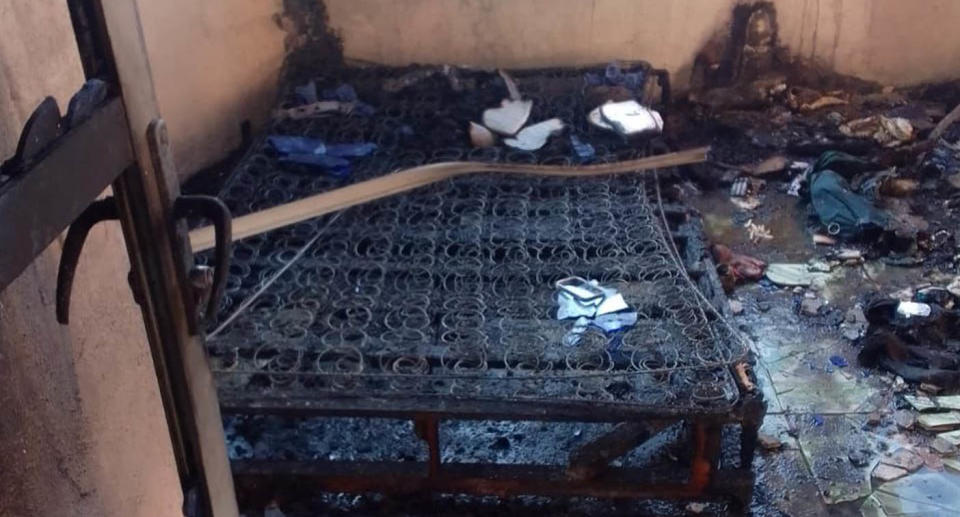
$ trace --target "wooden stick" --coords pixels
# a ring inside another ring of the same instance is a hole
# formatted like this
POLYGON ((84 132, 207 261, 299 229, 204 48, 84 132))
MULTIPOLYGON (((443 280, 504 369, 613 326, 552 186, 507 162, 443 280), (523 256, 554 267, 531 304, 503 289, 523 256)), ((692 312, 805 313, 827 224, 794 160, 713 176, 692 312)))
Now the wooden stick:
MULTIPOLYGON (((312 196, 233 219, 233 239, 241 239, 367 202, 451 178, 474 173, 525 174, 547 176, 581 177, 644 171, 706 161, 709 146, 633 160, 577 167, 469 162, 444 162, 415 167, 312 196)), ((191 247, 195 252, 210 249, 214 244, 214 234, 212 225, 193 230, 189 234, 191 247)))
POLYGON ((928 141, 937 142, 935 141, 941 137, 952 124, 960 120, 960 105, 957 105, 954 109, 949 112, 935 127, 929 134, 927 138, 928 141))
POLYGON ((667 427, 671 422, 660 420, 653 420, 641 422, 627 422, 621 423, 608 433, 580 447, 571 454, 566 473, 567 478, 577 480, 588 480, 596 478, 608 468, 611 461, 623 456, 639 446, 667 427))

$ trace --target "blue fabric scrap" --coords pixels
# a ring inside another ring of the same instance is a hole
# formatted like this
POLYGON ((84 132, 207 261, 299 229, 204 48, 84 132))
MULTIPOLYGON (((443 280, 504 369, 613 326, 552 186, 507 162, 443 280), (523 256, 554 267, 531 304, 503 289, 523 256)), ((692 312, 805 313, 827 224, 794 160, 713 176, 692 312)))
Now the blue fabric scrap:
POLYGON ((837 355, 832 355, 829 359, 832 364, 837 367, 841 368, 849 366, 849 364, 845 358, 837 355))
POLYGON ((575 135, 571 134, 570 139, 571 147, 581 163, 587 162, 591 160, 595 157, 595 150, 592 145, 581 140, 575 135))
POLYGON ((294 92, 301 104, 312 104, 318 102, 319 99, 315 82, 311 80, 304 85, 295 87, 294 92))
POLYGON ((339 177, 344 177, 350 174, 350 158, 366 156, 376 150, 377 146, 372 143, 327 144, 320 140, 306 137, 292 136, 272 135, 267 137, 267 143, 279 156, 279 161, 322 168, 329 174, 339 177))

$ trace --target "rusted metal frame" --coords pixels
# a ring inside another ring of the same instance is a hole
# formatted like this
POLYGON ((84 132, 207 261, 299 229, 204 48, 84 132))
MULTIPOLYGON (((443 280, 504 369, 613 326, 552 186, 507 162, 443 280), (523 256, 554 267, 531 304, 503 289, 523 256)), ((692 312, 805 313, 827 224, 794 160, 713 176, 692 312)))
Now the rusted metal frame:
POLYGON ((245 490, 270 485, 269 493, 274 495, 300 485, 309 491, 409 493, 428 491, 502 496, 517 495, 582 496, 613 498, 668 498, 689 500, 727 498, 741 505, 748 504, 755 477, 749 468, 720 469, 720 456, 723 421, 715 418, 659 420, 646 425, 630 422, 623 423, 613 431, 575 452, 569 466, 560 466, 441 463, 439 451, 438 420, 448 415, 420 414, 413 418, 416 435, 428 443, 429 457, 427 462, 298 462, 240 461, 233 464, 236 481, 245 490), (681 421, 687 422, 693 455, 689 467, 659 467, 654 470, 609 466, 610 461, 625 454, 670 424, 681 421), (271 483, 280 479, 284 480, 279 487, 271 483))
MULTIPOLYGON (((222 474, 228 470, 222 426, 211 376, 201 338, 191 332, 190 319, 196 317, 185 303, 187 258, 179 254, 175 239, 185 239, 185 228, 178 233, 173 217, 171 200, 175 199, 179 186, 174 183, 175 192, 157 187, 166 181, 150 182, 151 176, 138 169, 124 176, 113 186, 123 206, 120 214, 124 227, 132 264, 137 264, 135 275, 142 293, 142 306, 158 377, 162 382, 164 403, 186 502, 195 502, 195 508, 185 510, 186 514, 218 517, 236 515, 232 479, 222 474), (212 475, 208 467, 213 464, 212 475)), ((162 123, 153 123, 147 130, 152 155, 151 165, 158 176, 168 178, 176 172, 171 170, 166 135, 162 123)))
POLYGON ((182 479, 193 479, 198 475, 194 466, 196 462, 191 440, 184 436, 185 427, 176 401, 186 398, 183 383, 175 380, 171 374, 173 367, 180 359, 165 347, 152 345, 175 339, 171 334, 172 328, 163 323, 169 316, 157 307, 157 284, 148 272, 159 269, 158 258, 155 254, 143 252, 147 246, 142 241, 150 234, 149 219, 144 217, 144 204, 133 202, 145 196, 139 168, 134 167, 115 182, 112 186, 131 266, 130 283, 135 293, 139 292, 138 300, 144 320, 145 328, 157 377, 178 470, 182 479))
POLYGON ((4 248, 0 256, 0 292, 16 278, 52 241, 134 161, 134 155, 129 140, 129 130, 123 105, 119 99, 112 99, 95 111, 91 117, 59 138, 41 161, 0 187, 0 242, 4 248))
POLYGON ((77 43, 78 50, 85 77, 90 78, 98 78, 115 87, 119 84, 116 67, 113 57, 109 38, 103 24, 104 17, 102 11, 101 2, 90 0, 67 0, 68 7, 77 43))
POLYGON ((95 19, 86 19, 86 25, 96 32, 93 41, 106 42, 102 64, 88 69, 115 70, 118 84, 114 85, 122 94, 130 131, 121 140, 131 144, 139 166, 125 172, 113 185, 132 267, 131 284, 141 295, 141 306, 183 490, 185 514, 218 517, 234 517, 238 514, 214 386, 201 337, 191 333, 189 321, 194 316, 186 309, 184 292, 187 288, 185 267, 190 259, 177 252, 176 240, 183 238, 173 226, 172 204, 179 192, 176 171, 168 165, 158 166, 149 139, 166 146, 153 123, 159 116, 136 0, 78 0, 95 19))
POLYGON ((751 393, 745 394, 741 405, 742 409, 740 444, 740 468, 746 470, 751 470, 757 444, 759 429, 762 424, 766 411, 766 404, 758 390, 751 393))
POLYGON ((437 416, 433 414, 424 414, 413 419, 416 435, 427 443, 429 459, 428 464, 428 476, 434 478, 440 475, 441 469, 441 457, 439 445, 439 420, 437 416))
MULTIPOLYGON (((189 353, 189 344, 176 346, 184 340, 173 321, 187 314, 161 278, 164 268, 160 250, 162 243, 152 239, 155 231, 144 199, 148 198, 142 172, 134 167, 115 182, 113 188, 131 264, 130 282, 140 304, 162 400, 184 497, 184 515, 219 516, 210 495, 213 486, 205 472, 205 459, 201 448, 209 446, 197 424, 198 411, 193 388, 197 381, 191 378, 184 366, 188 361, 196 361, 197 353, 189 353)), ((201 349, 200 361, 206 361, 201 349)))
MULTIPOLYGON (((118 220, 119 216, 116 200, 112 196, 92 202, 70 226, 62 245, 62 249, 57 278, 56 297, 56 316, 59 323, 65 325, 69 324, 69 310, 73 281, 86 238, 91 228, 100 222, 111 220, 118 220)), ((139 299, 136 295, 135 300, 139 299)))
POLYGON ((526 402, 513 402, 489 400, 465 400, 423 396, 385 397, 348 397, 332 395, 326 397, 288 396, 273 399, 244 394, 240 396, 225 389, 220 395, 221 411, 225 414, 280 414, 294 416, 344 416, 413 419, 421 413, 437 413, 446 419, 487 420, 571 421, 580 422, 622 422, 655 419, 682 420, 691 418, 708 419, 729 423, 740 422, 741 404, 726 407, 702 408, 635 406, 623 404, 604 405, 593 402, 542 400, 526 402))
POLYGON ((751 469, 757 443, 759 428, 762 424, 766 411, 766 404, 763 398, 761 391, 757 388, 753 366, 754 357, 750 357, 731 366, 731 371, 736 381, 740 394, 739 412, 741 427, 740 469, 751 469))
POLYGON ((567 477, 571 479, 584 480, 596 478, 608 469, 610 462, 626 454, 646 442, 669 425, 668 421, 650 421, 648 422, 624 422, 619 424, 610 432, 580 447, 572 453, 566 471, 567 477))
POLYGON ((409 494, 427 491, 501 496, 530 495, 555 496, 580 496, 606 498, 706 500, 727 499, 751 487, 754 480, 751 472, 737 470, 724 473, 702 489, 696 489, 683 481, 676 468, 642 468, 612 467, 602 476, 589 480, 568 479, 563 466, 529 465, 505 465, 444 463, 443 475, 438 477, 423 476, 429 467, 423 462, 274 462, 258 460, 245 460, 232 463, 235 478, 245 497, 267 501, 273 498, 282 499, 285 494, 314 493, 319 490, 333 492, 372 492, 409 494))
POLYGON ((720 447, 722 435, 722 426, 714 422, 700 421, 695 421, 691 424, 694 455, 691 461, 690 474, 688 485, 691 491, 698 493, 706 490, 716 479, 716 474, 719 464, 720 447))

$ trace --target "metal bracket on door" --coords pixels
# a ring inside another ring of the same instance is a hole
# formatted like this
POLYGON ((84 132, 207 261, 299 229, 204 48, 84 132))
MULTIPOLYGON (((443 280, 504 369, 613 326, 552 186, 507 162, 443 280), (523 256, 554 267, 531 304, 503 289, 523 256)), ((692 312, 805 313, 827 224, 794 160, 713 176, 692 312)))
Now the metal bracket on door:
MULTIPOLYGON (((232 219, 229 208, 217 197, 201 195, 178 195, 174 200, 171 211, 170 234, 174 236, 174 248, 183 266, 182 276, 192 288, 184 291, 184 303, 190 315, 189 322, 190 332, 195 335, 215 319, 224 290, 229 270, 232 244, 232 219), (186 232, 186 218, 201 217, 213 223, 215 238, 214 268, 211 275, 208 267, 195 265, 186 232), (205 299, 206 307, 202 314, 198 311, 205 299)), ((111 196, 91 203, 70 226, 64 244, 58 274, 56 304, 57 319, 62 324, 68 324, 72 283, 86 237, 92 227, 102 221, 119 219, 119 213, 116 203, 111 196)), ((163 120, 155 120, 150 126, 151 148, 156 166, 172 168, 172 158, 163 120)), ((142 296, 131 282, 135 300, 142 305, 142 296)), ((175 175, 175 171, 171 170, 167 172, 175 175)))
MULTIPOLYGON (((194 326, 198 329, 214 319, 222 297, 229 268, 231 245, 231 214, 222 201, 212 196, 191 195, 178 197, 175 201, 173 211, 174 222, 193 216, 202 216, 212 221, 216 230, 216 249, 212 283, 192 283, 205 292, 193 291, 185 302, 195 317, 194 326), (197 312, 197 301, 207 299, 206 309, 202 315, 197 312)), ((90 204, 70 226, 64 243, 57 279, 56 311, 58 321, 62 324, 69 324, 69 308, 73 280, 86 237, 92 227, 100 222, 119 218, 116 204, 112 196, 90 204)), ((142 305, 142 296, 131 284, 136 302, 142 305)), ((195 271, 202 271, 201 267, 192 266, 190 277, 197 278, 195 271)))

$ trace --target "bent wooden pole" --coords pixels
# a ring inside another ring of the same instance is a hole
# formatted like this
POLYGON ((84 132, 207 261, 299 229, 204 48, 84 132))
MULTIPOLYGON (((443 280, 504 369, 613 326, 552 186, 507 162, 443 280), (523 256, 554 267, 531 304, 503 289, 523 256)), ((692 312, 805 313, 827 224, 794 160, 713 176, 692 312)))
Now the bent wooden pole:
MULTIPOLYGON (((709 146, 627 161, 574 167, 518 164, 468 162, 443 162, 416 167, 368 180, 239 217, 233 220, 233 238, 240 239, 259 234, 353 206, 451 178, 474 173, 528 174, 532 175, 578 177, 635 172, 702 162, 706 160, 709 146)), ((190 243, 194 252, 212 248, 214 244, 214 227, 206 226, 189 232, 190 243)))

